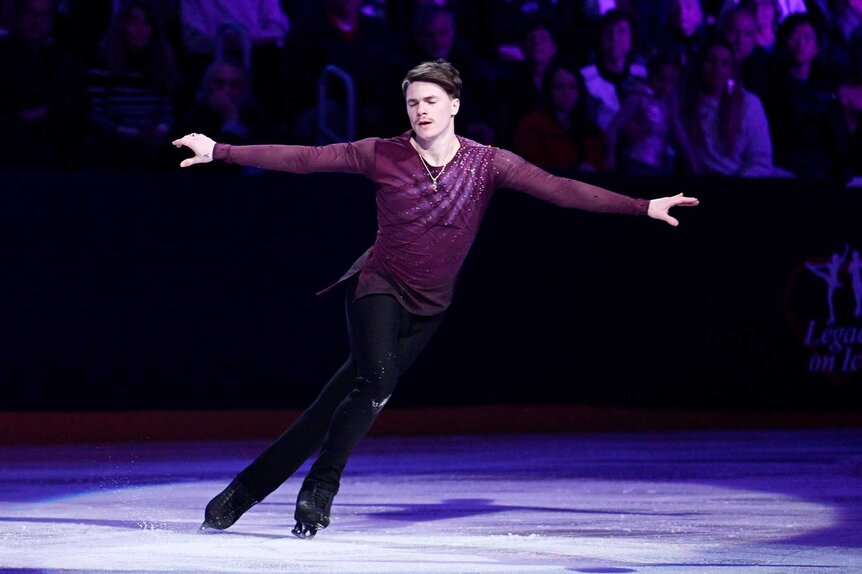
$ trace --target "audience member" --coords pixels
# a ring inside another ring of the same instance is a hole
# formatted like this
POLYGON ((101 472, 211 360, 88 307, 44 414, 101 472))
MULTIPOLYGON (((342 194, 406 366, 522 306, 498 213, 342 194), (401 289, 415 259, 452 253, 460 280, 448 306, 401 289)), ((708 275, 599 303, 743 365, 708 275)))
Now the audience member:
POLYGON ((10 34, 0 39, 0 126, 3 134, 0 161, 6 167, 73 167, 80 162, 82 119, 86 114, 86 94, 83 81, 83 66, 78 60, 62 51, 52 40, 55 9, 54 0, 17 0, 12 18, 10 34))
POLYGON ((689 174, 698 171, 697 161, 689 140, 679 121, 677 89, 683 70, 681 59, 676 52, 658 52, 649 61, 648 80, 631 93, 624 101, 621 109, 611 123, 608 132, 607 168, 625 175, 642 176, 671 176, 678 172, 677 163, 689 174))
POLYGON ((502 142, 510 142, 512 132, 517 121, 527 113, 539 107, 544 101, 542 89, 544 76, 558 52, 558 46, 552 26, 544 21, 536 21, 528 26, 521 41, 520 51, 524 59, 505 64, 500 77, 498 90, 499 100, 498 124, 500 128, 502 142))
POLYGON ((594 171, 601 171, 605 169, 604 152, 605 142, 604 135, 590 118, 585 98, 586 94, 583 79, 576 66, 562 63, 556 63, 546 70, 543 81, 544 104, 524 116, 517 124, 513 142, 513 150, 529 161, 547 170, 565 170, 578 169, 594 171))
POLYGON ((771 55, 757 41, 757 21, 755 12, 749 7, 737 6, 724 13, 719 26, 719 35, 732 46, 740 72, 741 80, 744 88, 760 98, 767 88, 771 55))
POLYGON ((627 93, 636 86, 638 81, 646 77, 646 68, 639 62, 635 42, 635 24, 633 18, 628 14, 619 10, 611 10, 604 14, 599 24, 598 35, 598 45, 595 57, 595 62, 581 69, 587 92, 591 98, 592 116, 601 129, 606 130, 620 108, 620 103, 627 93))
POLYGON ((833 74, 842 79, 850 74, 852 66, 851 53, 853 43, 862 40, 862 0, 811 0, 812 8, 809 12, 812 22, 821 33, 819 56, 822 65, 833 74))
MULTIPOLYGON (((55 39, 66 50, 73 53, 83 61, 91 62, 96 54, 100 43, 106 34, 111 21, 114 16, 128 0, 59 0, 59 5, 55 39)), ((159 16, 170 44, 175 49, 181 45, 179 14, 179 0, 150 0, 150 4, 159 16)))
POLYGON ((763 101, 769 115, 776 165, 803 177, 845 177, 849 150, 849 135, 837 95, 838 83, 826 72, 818 59, 820 33, 809 14, 792 14, 782 22, 777 39, 777 56, 775 72, 763 101))
POLYGON ((211 59, 221 57, 215 52, 224 46, 225 41, 233 44, 230 48, 246 50, 242 56, 235 53, 230 56, 247 58, 253 86, 260 99, 268 105, 280 105, 284 89, 279 72, 281 67, 282 47, 290 29, 290 22, 278 0, 182 0, 180 13, 184 60, 184 69, 187 79, 183 96, 187 99, 198 85, 211 59))
POLYGON ((759 46, 768 52, 772 51, 774 47, 778 25, 782 19, 782 13, 778 0, 740 0, 740 6, 744 7, 748 7, 753 10, 756 16, 757 26, 757 42, 759 46))
POLYGON ((91 114, 91 162, 106 167, 166 167, 173 162, 168 145, 174 120, 174 92, 179 82, 180 74, 173 50, 167 41, 161 19, 147 0, 128 0, 115 15, 99 48, 96 59, 88 74, 91 114))
POLYGON ((701 0, 672 0, 669 15, 664 33, 658 44, 659 49, 668 52, 677 52, 682 59, 683 65, 687 66, 696 59, 697 55, 707 38, 707 25, 701 0))
POLYGON ((857 28, 850 38, 848 45, 848 58, 849 64, 848 81, 839 88, 839 96, 845 115, 845 120, 852 138, 850 154, 850 171, 857 176, 862 176, 862 29, 857 28))
MULTIPOLYGON (((191 133, 198 131, 215 134, 216 141, 237 145, 245 145, 266 142, 277 136, 272 119, 256 100, 253 93, 248 68, 243 61, 228 59, 215 59, 208 68, 201 82, 194 105, 179 119, 175 133, 191 133)), ((223 164, 222 169, 239 171, 238 166, 223 164)))
POLYGON ((169 167, 174 159, 163 147, 178 117, 182 131, 221 133, 224 140, 246 143, 279 137, 304 144, 326 143, 318 124, 321 113, 346 138, 348 88, 336 81, 329 82, 327 101, 319 103, 319 81, 326 66, 335 65, 353 78, 357 116, 352 137, 404 131, 399 92, 385 89, 419 61, 445 58, 474 80, 462 95, 462 134, 486 144, 515 146, 536 149, 557 138, 561 147, 545 165, 614 170, 624 174, 669 174, 681 171, 754 175, 788 172, 769 166, 773 141, 776 164, 805 177, 844 177, 859 165, 862 76, 856 62, 862 58, 862 0, 403 0, 322 0, 318 4, 291 0, 215 0, 0 0, 0 126, 6 135, 2 162, 19 167, 38 156, 39 165, 75 167, 88 158, 95 165, 117 167, 169 167), (672 86, 680 68, 668 60, 673 50, 682 56, 687 87, 679 101, 672 86), (662 64, 647 71, 642 57, 652 55, 662 64), (764 108, 768 115, 771 138, 762 134, 764 108), (543 85, 557 84, 556 94, 543 93, 543 85), (721 50, 729 45, 733 53, 729 63, 721 50), (700 53, 707 44, 714 53, 708 59, 700 53), (580 140, 572 133, 579 128, 589 131, 580 140), (566 97, 577 104, 565 114, 566 97), (594 143, 604 138, 606 147, 596 151, 594 143))
MULTIPOLYGON (((356 129, 357 138, 382 132, 394 134, 403 129, 403 104, 399 90, 387 89, 397 83, 405 68, 404 53, 382 20, 362 13, 359 0, 324 0, 316 8, 310 20, 304 25, 293 30, 287 39, 284 51, 284 75, 287 86, 284 96, 284 117, 296 125, 301 125, 300 117, 318 113, 318 84, 322 71, 329 65, 336 66, 351 76, 355 85, 358 114, 356 129)), ((346 94, 333 87, 332 106, 345 107, 346 94)), ((301 141, 315 140, 315 134, 296 134, 301 141)))
POLYGON ((493 144, 497 142, 498 132, 496 112, 498 106, 494 104, 493 88, 497 81, 497 71, 476 52, 466 39, 457 35, 455 15, 448 9, 435 6, 424 6, 417 10, 414 18, 412 43, 408 51, 408 59, 416 64, 426 61, 442 59, 452 63, 463 75, 475 79, 462 89, 460 98, 463 104, 459 112, 460 134, 485 144, 493 144))
POLYGON ((772 164, 772 146, 767 119, 760 100, 741 86, 732 47, 722 40, 708 41, 702 52, 701 57, 689 76, 681 107, 681 121, 690 140, 702 173, 746 177, 769 177, 779 175, 772 164))

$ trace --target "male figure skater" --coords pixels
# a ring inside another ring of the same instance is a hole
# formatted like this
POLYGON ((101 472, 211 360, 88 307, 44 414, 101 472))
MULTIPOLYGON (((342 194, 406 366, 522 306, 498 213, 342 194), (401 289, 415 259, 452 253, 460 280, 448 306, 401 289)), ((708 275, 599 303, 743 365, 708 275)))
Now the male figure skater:
POLYGON ((245 512, 280 486, 316 451, 320 451, 297 496, 294 535, 308 539, 330 524, 331 506, 349 455, 391 396, 400 377, 422 351, 436 329, 452 299, 456 279, 495 189, 502 187, 516 189, 564 207, 607 213, 646 215, 676 226, 679 222, 668 213, 671 207, 698 205, 697 199, 680 195, 649 200, 632 198, 575 180, 553 176, 508 151, 483 145, 456 135, 454 119, 459 110, 460 74, 449 62, 438 60, 420 64, 408 72, 402 84, 411 130, 395 138, 375 138, 316 147, 283 145, 232 146, 218 143, 202 134, 190 134, 172 142, 176 147, 187 146, 195 155, 180 162, 182 167, 218 160, 246 166, 297 173, 343 172, 367 175, 376 185, 378 232, 374 243, 336 284, 345 284, 349 350, 348 359, 299 418, 207 505, 202 529, 227 529, 245 512))

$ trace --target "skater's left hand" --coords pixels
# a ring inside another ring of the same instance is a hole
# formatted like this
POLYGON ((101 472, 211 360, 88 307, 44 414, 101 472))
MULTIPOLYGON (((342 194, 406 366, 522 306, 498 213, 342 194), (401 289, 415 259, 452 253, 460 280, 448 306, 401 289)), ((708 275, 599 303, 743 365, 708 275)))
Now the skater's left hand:
POLYGON ((699 200, 691 197, 686 197, 682 193, 669 197, 657 198, 650 201, 648 209, 648 215, 653 218, 660 220, 665 221, 672 226, 677 226, 679 223, 677 219, 669 215, 669 211, 672 207, 681 206, 695 206, 699 204, 699 200))

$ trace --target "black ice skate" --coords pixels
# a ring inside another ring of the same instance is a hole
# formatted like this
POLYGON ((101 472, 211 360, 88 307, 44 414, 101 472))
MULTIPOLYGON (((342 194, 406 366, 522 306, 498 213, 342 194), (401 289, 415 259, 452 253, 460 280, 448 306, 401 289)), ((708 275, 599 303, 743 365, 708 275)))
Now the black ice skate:
POLYGON ((246 511, 259 502, 238 480, 234 479, 227 487, 207 504, 205 511, 205 519, 200 528, 201 533, 211 530, 223 530, 234 524, 246 511))
POLYGON ((336 493, 320 485, 312 484, 305 484, 298 496, 294 518, 297 522, 291 533, 302 539, 311 539, 316 535, 317 531, 326 528, 330 523, 330 515, 332 502, 336 493))

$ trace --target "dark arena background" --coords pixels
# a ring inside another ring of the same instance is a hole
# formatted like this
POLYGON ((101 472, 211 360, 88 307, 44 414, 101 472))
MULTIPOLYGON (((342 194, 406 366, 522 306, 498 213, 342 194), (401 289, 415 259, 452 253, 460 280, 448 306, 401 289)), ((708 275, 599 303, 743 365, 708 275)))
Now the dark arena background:
MULTIPOLYGON (((678 229, 640 218, 567 211, 511 190, 498 191, 457 285, 457 296, 440 332, 392 397, 392 408, 498 405, 587 405, 599 407, 822 415, 837 422, 854 420, 862 395, 862 323, 858 314, 860 271, 850 266, 851 254, 862 249, 859 191, 823 181, 678 178, 672 180, 604 178, 570 174, 631 195, 645 197, 683 193, 699 197, 701 206, 680 212, 678 229), (844 254, 831 297, 834 319, 830 323, 829 284, 812 270, 844 254)), ((341 290, 315 295, 336 280, 373 241, 376 225, 372 184, 358 175, 208 174, 205 168, 174 173, 4 173, 0 228, 5 276, 0 289, 0 375, 5 383, 2 402, 9 411, 152 411, 304 408, 347 354, 341 290)))

